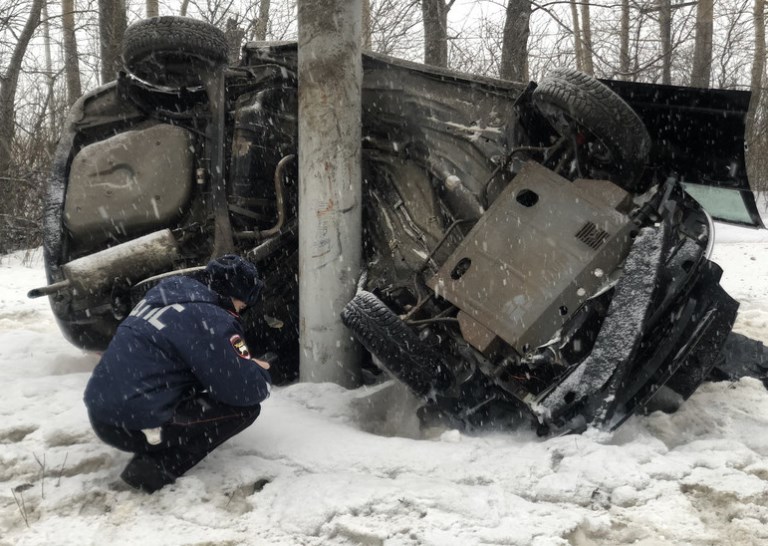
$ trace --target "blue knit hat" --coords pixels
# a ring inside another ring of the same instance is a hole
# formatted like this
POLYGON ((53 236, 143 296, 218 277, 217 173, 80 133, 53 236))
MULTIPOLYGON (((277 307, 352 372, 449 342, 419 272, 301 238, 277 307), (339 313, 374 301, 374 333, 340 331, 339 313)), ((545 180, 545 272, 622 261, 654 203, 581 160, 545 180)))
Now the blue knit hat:
POLYGON ((258 269, 254 264, 235 254, 229 254, 210 261, 206 268, 210 281, 210 288, 222 296, 233 297, 242 301, 249 307, 258 303, 264 284, 259 277, 258 269))

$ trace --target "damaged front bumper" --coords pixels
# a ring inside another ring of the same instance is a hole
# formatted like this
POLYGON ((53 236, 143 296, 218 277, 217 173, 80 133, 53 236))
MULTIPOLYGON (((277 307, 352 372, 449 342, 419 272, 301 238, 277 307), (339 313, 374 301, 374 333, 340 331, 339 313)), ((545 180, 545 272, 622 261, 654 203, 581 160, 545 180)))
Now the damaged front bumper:
POLYGON ((549 428, 577 431, 588 425, 614 430, 633 414, 644 410, 661 387, 666 385, 685 399, 707 378, 720 357, 720 349, 731 331, 739 305, 718 285, 723 270, 704 257, 694 272, 692 259, 671 246, 666 223, 657 228, 645 228, 638 236, 626 262, 624 275, 619 282, 594 346, 588 357, 573 367, 554 385, 535 399, 530 407, 541 424, 549 428), (689 288, 680 293, 671 292, 676 277, 685 276, 689 288))

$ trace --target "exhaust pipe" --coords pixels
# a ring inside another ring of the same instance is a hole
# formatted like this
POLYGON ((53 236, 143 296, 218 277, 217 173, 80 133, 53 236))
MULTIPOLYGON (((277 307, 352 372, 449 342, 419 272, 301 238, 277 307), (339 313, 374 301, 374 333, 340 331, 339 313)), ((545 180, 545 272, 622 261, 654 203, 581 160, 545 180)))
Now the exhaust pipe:
POLYGON ((78 295, 100 293, 111 287, 116 278, 126 279, 132 282, 141 280, 160 271, 172 269, 175 261, 181 259, 177 242, 170 230, 166 229, 152 233, 93 254, 68 262, 60 267, 65 280, 47 286, 33 289, 28 292, 27 297, 34 298, 51 295, 64 291, 70 291, 74 295, 78 295))

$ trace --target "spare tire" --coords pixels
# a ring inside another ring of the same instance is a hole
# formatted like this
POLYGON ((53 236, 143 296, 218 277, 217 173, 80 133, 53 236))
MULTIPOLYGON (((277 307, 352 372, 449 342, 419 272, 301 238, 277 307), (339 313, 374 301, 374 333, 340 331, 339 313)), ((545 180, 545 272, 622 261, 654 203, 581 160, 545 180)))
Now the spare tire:
POLYGON ((177 87, 201 85, 203 76, 208 72, 227 62, 228 46, 225 35, 221 30, 206 22, 184 17, 164 16, 141 20, 126 29, 123 42, 123 61, 127 70, 140 78, 153 84, 177 87))
POLYGON ((424 344, 413 330, 371 292, 361 291, 346 305, 341 314, 342 322, 350 329, 361 344, 371 353, 376 356, 385 370, 408 386, 413 392, 420 396, 431 398, 449 388, 453 382, 453 375, 448 369, 438 354, 424 344))
POLYGON ((642 176, 650 151, 651 139, 643 122, 635 112, 623 99, 594 77, 572 69, 558 68, 549 73, 537 86, 533 93, 533 103, 544 117, 548 119, 558 133, 564 136, 571 134, 575 137, 580 133, 577 144, 587 144, 591 148, 584 153, 586 160, 598 174, 592 177, 605 173, 609 179, 630 192, 641 193, 647 190, 649 185, 642 176))

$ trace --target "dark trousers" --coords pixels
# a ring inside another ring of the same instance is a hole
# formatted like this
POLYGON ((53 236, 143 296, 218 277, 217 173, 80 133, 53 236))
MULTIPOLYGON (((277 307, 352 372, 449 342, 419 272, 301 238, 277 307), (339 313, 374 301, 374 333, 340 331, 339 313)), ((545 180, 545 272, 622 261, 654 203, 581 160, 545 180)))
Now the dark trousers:
POLYGON ((260 413, 260 405, 245 407, 230 406, 216 401, 204 395, 200 395, 194 398, 184 401, 178 406, 172 420, 162 426, 160 444, 151 445, 143 432, 103 423, 91 418, 91 424, 97 436, 106 443, 118 449, 150 457, 166 471, 176 477, 181 476, 198 463, 222 443, 244 430, 254 422, 260 413))

